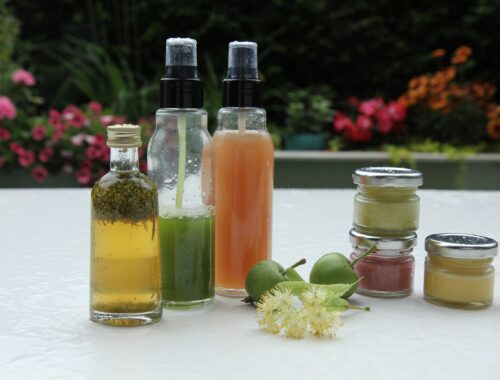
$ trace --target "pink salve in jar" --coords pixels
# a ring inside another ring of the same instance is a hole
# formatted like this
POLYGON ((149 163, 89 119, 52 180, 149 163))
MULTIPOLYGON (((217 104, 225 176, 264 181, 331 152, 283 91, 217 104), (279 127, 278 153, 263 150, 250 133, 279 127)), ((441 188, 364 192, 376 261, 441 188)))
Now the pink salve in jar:
POLYGON ((374 252, 360 260, 354 265, 354 269, 360 280, 357 293, 365 295, 384 298, 399 297, 407 296, 413 292, 414 265, 415 261, 412 254, 413 248, 416 242, 416 233, 407 236, 395 238, 379 237, 363 234, 352 229, 350 232, 350 239, 354 250, 350 257, 353 262, 365 253, 375 244, 376 248, 374 252))

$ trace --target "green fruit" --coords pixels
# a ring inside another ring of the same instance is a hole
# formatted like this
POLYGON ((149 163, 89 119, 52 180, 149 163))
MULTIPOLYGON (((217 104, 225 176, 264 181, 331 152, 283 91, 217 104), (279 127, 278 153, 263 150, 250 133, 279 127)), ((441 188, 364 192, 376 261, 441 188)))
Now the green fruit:
POLYGON ((249 297, 245 300, 248 302, 258 302, 264 293, 276 286, 279 282, 288 281, 303 281, 302 277, 293 269, 297 266, 306 263, 305 259, 303 259, 286 270, 280 264, 272 260, 267 260, 261 261, 254 265, 248 273, 246 278, 245 287, 249 297))
MULTIPOLYGON (((357 282, 358 278, 353 269, 349 260, 343 255, 339 253, 328 253, 321 257, 314 265, 310 274, 310 282, 314 284, 351 284, 357 282)), ((357 290, 358 284, 356 283, 342 298, 347 299, 357 290)))

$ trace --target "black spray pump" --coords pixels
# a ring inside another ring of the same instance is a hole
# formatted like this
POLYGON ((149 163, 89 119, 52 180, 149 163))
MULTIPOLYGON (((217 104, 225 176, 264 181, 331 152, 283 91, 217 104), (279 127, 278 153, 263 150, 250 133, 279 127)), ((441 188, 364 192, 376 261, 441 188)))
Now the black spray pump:
POLYGON ((223 82, 223 107, 261 107, 261 83, 258 78, 258 73, 257 44, 254 42, 244 42, 234 41, 229 44, 227 78, 223 82))
POLYGON ((202 83, 198 76, 197 61, 197 44, 196 40, 189 38, 169 38, 166 42, 166 76, 160 80, 160 108, 203 108, 203 90, 202 83))

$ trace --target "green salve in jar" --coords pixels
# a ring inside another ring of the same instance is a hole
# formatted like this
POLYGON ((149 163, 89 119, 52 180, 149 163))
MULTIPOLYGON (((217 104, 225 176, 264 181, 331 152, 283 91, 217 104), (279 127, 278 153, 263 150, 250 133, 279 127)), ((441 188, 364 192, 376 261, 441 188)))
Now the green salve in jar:
POLYGON ((353 225, 357 231, 378 236, 405 236, 418 230, 420 201, 416 193, 417 189, 422 183, 422 173, 412 169, 389 167, 370 167, 356 170, 353 175, 354 183, 358 185, 358 191, 355 196, 354 208, 353 225))

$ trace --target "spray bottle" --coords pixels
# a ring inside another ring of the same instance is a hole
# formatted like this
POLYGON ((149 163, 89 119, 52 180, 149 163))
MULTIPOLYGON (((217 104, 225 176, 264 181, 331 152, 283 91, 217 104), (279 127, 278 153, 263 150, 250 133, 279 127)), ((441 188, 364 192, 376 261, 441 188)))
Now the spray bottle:
POLYGON ((261 104, 261 83, 258 75, 257 44, 253 42, 236 42, 229 43, 227 79, 223 80, 223 107, 218 114, 218 126, 214 136, 216 225, 216 292, 222 295, 238 297, 246 295, 245 286, 246 275, 253 265, 259 261, 271 258, 272 203, 273 181, 273 145, 271 137, 266 128, 266 113, 261 104))

